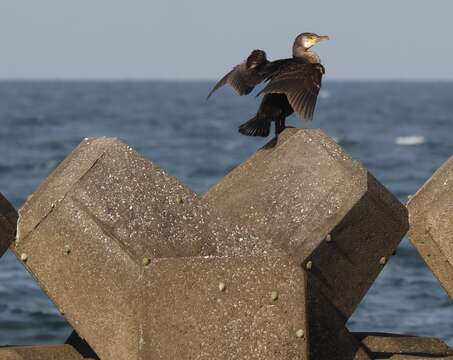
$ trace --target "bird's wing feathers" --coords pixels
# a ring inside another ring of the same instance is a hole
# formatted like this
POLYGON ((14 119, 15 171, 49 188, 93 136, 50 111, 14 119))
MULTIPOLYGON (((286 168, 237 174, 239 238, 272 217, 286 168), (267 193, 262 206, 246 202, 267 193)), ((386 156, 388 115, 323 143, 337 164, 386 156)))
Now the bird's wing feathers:
POLYGON ((235 66, 231 71, 218 81, 208 95, 207 99, 217 90, 224 85, 228 84, 234 88, 239 95, 245 95, 250 93, 256 85, 263 81, 265 77, 263 71, 264 67, 269 63, 266 57, 266 53, 261 50, 254 50, 245 61, 240 64, 235 66))
POLYGON ((301 119, 312 119, 317 99, 321 86, 322 75, 324 74, 324 67, 320 64, 314 64, 291 59, 291 60, 278 66, 275 71, 268 75, 269 82, 265 87, 258 95, 274 93, 282 93, 286 95, 294 111, 298 114, 301 119))

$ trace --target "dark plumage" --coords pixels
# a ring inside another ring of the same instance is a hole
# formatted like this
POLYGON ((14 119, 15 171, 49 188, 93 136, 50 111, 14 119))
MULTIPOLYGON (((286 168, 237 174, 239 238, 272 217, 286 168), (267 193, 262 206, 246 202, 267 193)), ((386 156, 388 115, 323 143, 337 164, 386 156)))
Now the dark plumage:
POLYGON ((256 115, 238 128, 243 135, 265 137, 269 135, 271 122, 275 122, 276 135, 280 133, 285 127, 285 119, 295 111, 302 120, 312 119, 317 99, 321 86, 321 82, 325 69, 320 63, 320 59, 317 54, 308 50, 319 41, 329 38, 325 36, 320 36, 313 33, 302 33, 295 39, 292 58, 273 61, 268 61, 265 52, 261 50, 254 50, 245 61, 235 67, 221 79, 215 85, 208 95, 207 99, 218 89, 227 83, 234 88, 240 96, 249 94, 255 86, 264 81, 267 82, 266 86, 259 92, 257 96, 263 95, 263 99, 256 115))

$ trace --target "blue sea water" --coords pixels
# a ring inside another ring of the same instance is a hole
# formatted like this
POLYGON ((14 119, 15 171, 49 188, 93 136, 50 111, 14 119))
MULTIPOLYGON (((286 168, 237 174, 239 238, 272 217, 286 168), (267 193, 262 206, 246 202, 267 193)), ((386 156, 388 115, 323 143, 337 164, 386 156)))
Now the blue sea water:
MULTIPOLYGON (((201 194, 249 156, 266 141, 238 135, 237 126, 252 116, 260 100, 253 97, 238 97, 228 88, 218 93, 207 103, 205 97, 212 83, 206 82, 0 82, 0 191, 18 208, 56 166, 86 136, 117 136, 201 194)), ((319 100, 314 122, 307 125, 320 128, 333 137, 356 159, 361 160, 368 169, 404 203, 453 152, 453 82, 326 82, 319 100)), ((350 329, 360 331, 380 331, 437 336, 453 344, 453 304, 408 241, 404 240, 348 324, 350 329)), ((71 329, 22 266, 11 254, 7 253, 0 261, 0 344, 25 344, 56 343, 64 341, 71 329)), ((288 123, 294 126, 303 125, 293 116, 288 123)))

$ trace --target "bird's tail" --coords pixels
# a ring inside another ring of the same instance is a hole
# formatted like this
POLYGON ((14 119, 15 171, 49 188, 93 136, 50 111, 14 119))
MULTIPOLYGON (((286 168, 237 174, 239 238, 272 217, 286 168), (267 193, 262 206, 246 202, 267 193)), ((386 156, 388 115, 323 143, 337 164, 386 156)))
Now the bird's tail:
POLYGON ((239 132, 244 135, 248 136, 252 136, 267 137, 270 132, 270 128, 271 124, 270 120, 264 119, 260 119, 256 116, 239 126, 239 132))

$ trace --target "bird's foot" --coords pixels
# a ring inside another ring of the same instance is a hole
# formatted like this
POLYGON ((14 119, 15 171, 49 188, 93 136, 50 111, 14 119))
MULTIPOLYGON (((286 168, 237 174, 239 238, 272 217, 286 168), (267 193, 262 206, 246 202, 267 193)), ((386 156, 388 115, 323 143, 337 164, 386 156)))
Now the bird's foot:
POLYGON ((277 136, 286 129, 286 126, 279 126, 281 127, 276 127, 275 136, 277 136))

